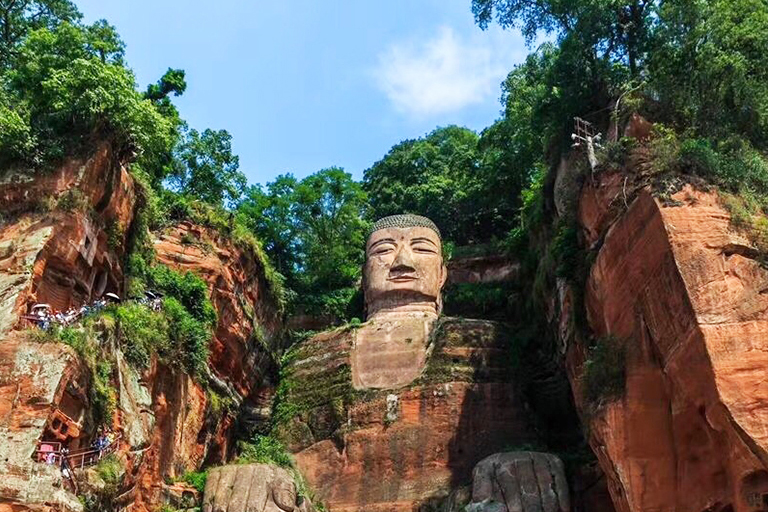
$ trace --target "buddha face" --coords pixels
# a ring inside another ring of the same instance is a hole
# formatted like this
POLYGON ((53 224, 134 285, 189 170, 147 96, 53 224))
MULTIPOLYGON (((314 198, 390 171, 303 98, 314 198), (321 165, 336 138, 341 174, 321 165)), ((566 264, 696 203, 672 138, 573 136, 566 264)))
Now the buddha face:
POLYGON ((364 270, 365 295, 369 316, 381 310, 421 310, 437 312, 440 299, 440 291, 448 274, 443 263, 440 237, 432 229, 424 227, 390 227, 377 230, 369 237, 366 248, 366 262, 364 270))

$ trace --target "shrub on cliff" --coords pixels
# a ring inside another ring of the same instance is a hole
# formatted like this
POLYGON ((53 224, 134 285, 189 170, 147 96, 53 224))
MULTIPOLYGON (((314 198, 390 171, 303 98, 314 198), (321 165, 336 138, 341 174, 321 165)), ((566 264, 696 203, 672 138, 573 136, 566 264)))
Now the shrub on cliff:
POLYGON ((115 311, 118 339, 129 363, 138 368, 145 368, 149 366, 152 355, 156 355, 161 362, 169 366, 178 368, 193 376, 199 376, 204 372, 209 353, 208 345, 211 338, 211 331, 209 325, 197 319, 174 297, 165 297, 161 312, 155 312, 143 305, 131 303, 118 306, 115 311))
POLYGON ((127 303, 116 308, 115 315, 117 322, 117 333, 125 356, 129 363, 138 368, 147 368, 150 363, 150 358, 153 353, 158 352, 163 353, 167 352, 169 343, 168 334, 168 322, 163 314, 151 310, 145 306, 135 303, 127 303))
POLYGON ((240 455, 236 458, 236 463, 241 464, 256 463, 271 464, 288 469, 289 468, 294 468, 294 462, 286 447, 278 440, 269 436, 257 435, 249 442, 239 442, 240 455))
POLYGON ((85 512, 101 512, 111 510, 115 510, 117 507, 115 501, 121 489, 126 470, 125 461, 115 454, 111 454, 100 460, 94 468, 94 471, 99 480, 101 485, 88 485, 84 487, 84 495, 81 496, 81 500, 84 506, 85 512))
POLYGON ((198 320, 212 326, 216 321, 216 312, 209 298, 209 292, 207 284, 198 276, 190 272, 178 272, 164 265, 154 265, 147 269, 146 277, 148 286, 176 298, 183 306, 190 313, 198 320))
POLYGON ((211 339, 211 330, 205 323, 197 319, 175 299, 170 297, 163 300, 163 310, 168 320, 169 327, 170 350, 167 354, 163 354, 167 363, 178 366, 191 375, 201 375, 207 365, 209 350, 208 346, 211 339))
POLYGON ((201 495, 204 493, 208 475, 208 471, 207 470, 203 471, 199 471, 193 472, 189 471, 184 474, 181 479, 183 481, 195 488, 201 495))
POLYGON ((588 404, 594 407, 599 407, 602 403, 622 397, 625 389, 626 373, 626 348, 623 341, 611 336, 605 336, 597 339, 588 349, 587 358, 583 366, 583 395, 588 404))
POLYGON ((212 337, 212 329, 216 322, 216 312, 210 300, 208 287, 201 278, 190 272, 179 272, 160 264, 149 265, 141 254, 135 253, 130 257, 128 267, 130 296, 140 297, 148 288, 165 294, 161 311, 155 312, 142 305, 125 304, 118 307, 117 314, 121 335, 129 361, 140 367, 147 366, 152 354, 156 354, 163 363, 176 367, 194 376, 203 375, 209 353, 208 346, 212 337))
POLYGON ((198 320, 212 326, 216 321, 216 312, 209 298, 209 290, 204 280, 191 272, 180 272, 161 264, 155 264, 147 261, 143 255, 136 253, 129 258, 128 267, 128 274, 131 281, 129 295, 133 297, 141 297, 146 290, 151 289, 175 298, 198 320))

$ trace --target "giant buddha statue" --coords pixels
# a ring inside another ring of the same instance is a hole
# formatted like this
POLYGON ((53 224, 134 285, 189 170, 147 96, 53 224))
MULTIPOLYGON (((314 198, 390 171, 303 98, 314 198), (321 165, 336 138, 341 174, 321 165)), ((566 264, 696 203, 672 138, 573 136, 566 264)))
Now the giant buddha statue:
POLYGON ((385 217, 374 224, 366 244, 366 259, 363 275, 363 284, 368 321, 362 328, 356 331, 351 354, 353 384, 356 389, 400 387, 413 381, 421 372, 425 364, 427 340, 432 325, 437 318, 441 308, 441 290, 446 281, 447 271, 443 261, 440 232, 435 224, 426 217, 405 214, 385 217))
MULTIPOLYGON (((424 216, 404 214, 386 217, 375 222, 366 241, 363 283, 367 321, 317 334, 295 346, 282 371, 274 433, 285 443, 316 494, 333 512, 409 512, 433 505, 469 488, 475 464, 506 446, 530 444, 537 438, 509 356, 513 339, 508 327, 494 321, 442 316, 441 291, 449 276, 443 258, 440 230, 424 216)), ((540 489, 548 489, 552 471, 529 456, 523 455, 506 464, 525 465, 520 475, 540 489), (545 479, 538 483, 534 473, 545 479)), ((497 494, 508 491, 478 484, 476 511, 497 494)), ((519 510, 562 511, 550 506, 519 510)), ((530 494, 533 501, 542 502, 539 494, 530 494)))

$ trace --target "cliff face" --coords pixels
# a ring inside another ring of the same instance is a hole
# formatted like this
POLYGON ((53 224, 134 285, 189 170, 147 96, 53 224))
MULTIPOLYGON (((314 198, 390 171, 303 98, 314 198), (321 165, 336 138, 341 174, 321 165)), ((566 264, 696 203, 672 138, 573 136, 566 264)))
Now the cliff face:
POLYGON ((157 233, 154 246, 158 261, 178 270, 194 272, 207 282, 211 291, 211 299, 217 313, 217 324, 211 350, 210 364, 216 375, 242 397, 249 396, 265 382, 265 369, 270 362, 264 348, 274 341, 274 336, 281 326, 280 314, 268 292, 269 286, 264 276, 263 267, 254 254, 235 246, 213 230, 185 222, 157 233))
POLYGON ((147 384, 155 426, 149 430, 145 446, 135 446, 143 452, 135 471, 137 484, 133 492, 123 498, 137 510, 150 510, 163 500, 169 489, 165 481, 178 478, 202 465, 224 463, 232 454, 232 438, 236 429, 259 429, 269 418, 274 376, 277 372, 275 361, 268 351, 269 344, 280 324, 276 306, 267 296, 263 270, 255 256, 235 246, 206 228, 183 222, 156 234, 154 247, 158 261, 178 270, 194 272, 208 283, 212 301, 217 312, 217 322, 210 348, 209 366, 210 374, 201 382, 157 364, 141 380, 147 384), (241 414, 237 417, 217 411, 207 387, 241 414))
MULTIPOLYGON (((627 201, 623 175, 601 176, 596 183, 587 184, 582 193, 579 215, 587 242, 599 248, 583 291, 588 325, 597 338, 610 336, 626 348, 626 392, 617 400, 590 405, 584 397, 584 361, 588 357, 585 340, 568 327, 559 331, 568 344, 567 365, 576 400, 590 433, 590 442, 607 476, 613 501, 619 511, 762 511, 768 501, 768 480, 765 425, 768 420, 768 327, 766 323, 768 272, 744 235, 734 230, 715 192, 702 192, 687 186, 663 203, 642 189, 633 200, 627 201), (626 201, 626 209, 615 208, 626 201)), ((559 323, 568 326, 575 313, 567 292, 559 300, 559 323)))
POLYGON ((38 441, 57 416, 73 420, 61 438, 70 440, 72 449, 79 447, 78 430, 86 427, 89 406, 88 388, 90 384, 78 358, 71 349, 58 345, 45 345, 31 340, 22 332, 12 331, 28 326, 23 316, 35 302, 44 302, 57 309, 79 306, 106 292, 121 292, 122 280, 121 256, 125 233, 133 218, 134 195, 133 180, 112 154, 110 146, 104 144, 88 160, 73 160, 53 172, 33 178, 17 173, 6 174, 0 184, 0 208, 4 216, 0 229, 0 344, 3 364, 0 373, 1 432, 4 442, 0 450, 3 462, 0 472, 2 502, 14 504, 12 510, 47 510, 53 507, 64 510, 79 510, 82 506, 69 491, 58 468, 36 462, 32 457, 38 441))
MULTIPOLYGON (((148 511, 190 490, 169 483, 188 471, 230 460, 236 432, 266 431, 276 391, 275 433, 285 441, 318 498, 334 512, 431 510, 458 511, 471 499, 470 510, 483 510, 483 501, 504 495, 510 511, 518 498, 509 499, 510 476, 539 488, 538 499, 552 510, 612 511, 600 491, 603 479, 617 511, 733 512, 765 510, 768 497, 768 271, 746 236, 733 228, 716 192, 685 187, 662 201, 626 173, 599 173, 579 191, 578 216, 581 238, 595 256, 582 289, 560 279, 548 302, 550 324, 558 338, 551 359, 522 358, 518 331, 503 323, 447 317, 437 320, 425 350, 425 367, 409 385, 383 390, 355 388, 352 354, 357 338, 353 327, 318 334, 290 350, 279 379, 276 359, 280 314, 268 291, 264 268, 256 255, 210 229, 183 222, 154 234, 157 261, 203 277, 218 315, 207 374, 194 379, 155 361, 143 372, 129 366, 118 347, 111 347, 117 413, 114 426, 124 434, 118 452, 128 471, 117 505, 125 510, 148 511), (563 492, 563 469, 555 457, 527 451, 547 443, 545 423, 572 422, 565 409, 556 358, 563 356, 575 403, 601 469, 575 463, 565 467, 572 493, 563 492), (587 368, 595 362, 595 340, 609 340, 623 348, 624 394, 596 399, 587 393, 587 368)), ((57 309, 82 305, 110 291, 123 296, 125 241, 135 214, 136 185, 106 144, 86 160, 72 160, 52 173, 32 178, 13 172, 0 181, 0 495, 0 511, 81 511, 81 506, 58 468, 41 463, 32 455, 42 435, 59 435, 72 449, 87 445, 95 432, 90 417, 92 376, 75 352, 62 344, 42 344, 27 330, 24 316, 33 303, 44 302, 57 309), (69 426, 69 433, 51 430, 57 417, 69 426)), ((460 260, 451 267, 451 283, 460 302, 464 286, 517 286, 518 266, 502 258, 488 257, 460 260)), ((273 501, 306 508, 297 488, 281 473, 273 501)), ((231 502, 227 486, 213 481, 214 502, 231 502)), ((267 492, 262 480, 250 477, 247 488, 267 492)), ((521 498, 533 496, 518 485, 521 498)))
MULTIPOLYGON (((105 143, 88 159, 69 161, 49 174, 8 173, 0 184, 0 331, 2 362, 0 366, 0 461, 0 510, 81 510, 81 506, 58 467, 42 464, 32 457, 38 441, 60 413, 69 421, 69 434, 63 438, 72 450, 89 443, 95 427, 90 423, 89 376, 72 350, 62 345, 41 344, 28 333, 26 315, 33 303, 46 303, 58 311, 88 303, 108 292, 124 294, 124 247, 135 212, 135 184, 127 171, 105 143)), ((200 275, 207 281, 219 319, 211 345, 210 374, 196 380, 155 362, 142 373, 128 366, 118 347, 109 348, 116 367, 111 378, 118 409, 114 426, 124 434, 118 452, 129 470, 116 504, 131 510, 155 510, 174 490, 165 483, 207 462, 223 462, 231 450, 230 441, 236 428, 256 428, 268 418, 271 378, 276 372, 269 344, 280 325, 276 307, 266 293, 265 273, 257 256, 200 227, 184 224, 158 234, 155 246, 159 262, 200 275), (186 232, 198 237, 199 246, 189 246, 179 240, 186 232), (220 404, 212 403, 212 392, 218 396, 220 404)))
POLYGON ((62 345, 44 345, 26 340, 22 333, 13 333, 3 338, 0 348, 0 448, 0 512, 14 512, 28 510, 46 512, 50 510, 76 511, 82 508, 75 495, 66 488, 67 484, 58 467, 38 462, 33 457, 33 452, 48 423, 52 410, 60 407, 78 419, 87 404, 82 394, 86 383, 78 358, 71 349, 62 345))
POLYGON ((10 172, 0 182, 0 206, 4 220, 0 229, 0 336, 14 327, 20 316, 27 311, 27 306, 36 302, 47 303, 59 310, 84 303, 109 291, 120 292, 122 285, 121 257, 125 234, 133 219, 134 195, 133 179, 115 159, 110 147, 104 144, 87 160, 73 160, 44 176, 32 177, 10 172))

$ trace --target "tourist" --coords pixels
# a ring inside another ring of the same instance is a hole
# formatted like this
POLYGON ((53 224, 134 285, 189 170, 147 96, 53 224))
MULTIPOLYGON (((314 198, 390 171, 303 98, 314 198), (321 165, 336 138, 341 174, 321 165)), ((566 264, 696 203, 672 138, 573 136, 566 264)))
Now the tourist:
POLYGON ((61 448, 61 469, 62 475, 66 478, 71 478, 72 476, 71 470, 69 466, 69 461, 68 463, 67 455, 69 451, 67 448, 61 448))

